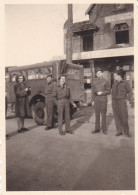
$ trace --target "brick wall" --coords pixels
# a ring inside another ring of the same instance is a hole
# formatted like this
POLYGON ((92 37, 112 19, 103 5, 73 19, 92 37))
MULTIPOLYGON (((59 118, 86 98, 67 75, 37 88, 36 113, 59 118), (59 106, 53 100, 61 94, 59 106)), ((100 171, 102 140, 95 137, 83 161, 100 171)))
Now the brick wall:
MULTIPOLYGON (((107 16, 115 15, 123 13, 132 12, 133 10, 133 5, 131 4, 126 4, 124 9, 117 11, 115 11, 115 4, 98 4, 100 5, 96 5, 92 11, 89 16, 90 21, 100 28, 100 30, 96 33, 94 33, 93 40, 93 50, 100 50, 105 49, 115 44, 115 33, 113 29, 115 22, 111 24, 112 23, 105 23, 104 17, 107 16)), ((128 24, 129 28, 129 44, 133 46, 134 44, 134 33, 133 26, 134 28, 133 21, 132 19, 125 20, 125 19, 121 21, 116 21, 117 24, 123 22, 128 24)), ((73 39, 73 53, 77 53, 82 52, 83 48, 82 43, 83 45, 82 37, 80 36, 74 36, 73 39)))
POLYGON ((111 46, 112 44, 113 46, 114 40, 114 32, 110 29, 110 25, 108 24, 106 24, 100 31, 94 34, 94 50, 99 50, 107 48, 111 46))

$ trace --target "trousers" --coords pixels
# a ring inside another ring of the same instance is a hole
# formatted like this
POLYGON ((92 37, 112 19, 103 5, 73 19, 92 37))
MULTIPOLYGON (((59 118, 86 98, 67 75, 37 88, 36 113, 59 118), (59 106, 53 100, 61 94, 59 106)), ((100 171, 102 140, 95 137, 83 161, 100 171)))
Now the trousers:
POLYGON ((95 130, 100 130, 100 113, 101 115, 102 120, 101 125, 101 129, 104 133, 105 132, 107 131, 106 126, 106 121, 107 105, 107 101, 101 101, 100 98, 95 98, 94 102, 95 116, 95 130))
POLYGON ((53 114, 54 109, 54 105, 53 101, 46 101, 47 117, 47 127, 52 127, 53 126, 53 122, 54 112, 53 114))
POLYGON ((122 133, 124 130, 124 134, 129 134, 128 116, 128 114, 127 103, 125 99, 112 99, 112 103, 113 115, 115 121, 115 125, 116 127, 117 133, 122 133))
POLYGON ((63 123, 63 119, 65 115, 65 131, 70 131, 70 104, 69 100, 58 100, 58 129, 60 134, 63 130, 62 129, 63 123))

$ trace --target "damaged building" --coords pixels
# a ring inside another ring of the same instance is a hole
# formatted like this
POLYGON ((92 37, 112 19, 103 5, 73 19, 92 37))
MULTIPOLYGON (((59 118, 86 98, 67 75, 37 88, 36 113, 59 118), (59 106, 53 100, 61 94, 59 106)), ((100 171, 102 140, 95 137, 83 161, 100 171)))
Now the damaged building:
MULTIPOLYGON (((131 87, 134 87, 134 30, 133 9, 133 4, 91 4, 86 11, 85 14, 89 15, 89 20, 75 23, 73 23, 72 27, 73 35, 72 39, 73 51, 72 60, 73 58, 73 63, 78 64, 82 64, 84 67, 84 75, 85 81, 84 85, 87 96, 91 97, 91 91, 92 81, 95 76, 95 67, 102 67, 104 71, 104 76, 110 83, 112 87, 113 79, 112 73, 116 70, 122 70, 123 72, 124 79, 129 80, 131 87)), ((66 43, 67 23, 65 23, 64 28, 64 52, 66 55, 66 43)))

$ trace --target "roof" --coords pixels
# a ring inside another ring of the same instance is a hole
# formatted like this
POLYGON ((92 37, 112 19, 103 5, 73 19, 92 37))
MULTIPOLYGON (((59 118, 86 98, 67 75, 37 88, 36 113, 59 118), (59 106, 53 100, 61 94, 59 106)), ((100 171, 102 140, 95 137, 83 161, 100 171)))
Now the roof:
POLYGON ((86 16, 88 13, 88 16, 91 10, 92 10, 95 5, 96 4, 91 4, 86 11, 85 14, 86 16))
POLYGON ((13 67, 8 66, 10 67, 5 67, 8 68, 8 71, 12 71, 26 69, 30 69, 43 67, 48 66, 52 66, 52 65, 57 63, 61 61, 59 60, 55 60, 51 61, 46 61, 34 64, 29 65, 25 65, 13 67))
POLYGON ((27 69, 31 69, 44 67, 55 66, 59 64, 63 64, 65 62, 65 64, 69 65, 70 67, 77 68, 81 68, 84 66, 72 63, 67 63, 65 60, 65 58, 62 60, 60 60, 48 61, 35 64, 21 66, 13 67, 8 66, 10 67, 6 67, 7 69, 7 71, 18 71, 27 69))
POLYGON ((97 28, 96 25, 95 26, 92 22, 91 24, 89 20, 85 21, 76 23, 73 24, 73 32, 78 32, 86 30, 96 29, 97 28))

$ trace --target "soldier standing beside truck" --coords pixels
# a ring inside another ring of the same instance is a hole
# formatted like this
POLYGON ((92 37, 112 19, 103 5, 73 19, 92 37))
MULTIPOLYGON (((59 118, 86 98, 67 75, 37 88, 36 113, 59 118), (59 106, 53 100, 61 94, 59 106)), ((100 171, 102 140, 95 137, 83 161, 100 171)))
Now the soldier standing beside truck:
POLYGON ((71 98, 70 95, 70 90, 66 85, 66 77, 65 75, 61 75, 59 78, 59 84, 55 89, 53 95, 57 100, 58 102, 58 126, 59 134, 61 135, 65 135, 65 133, 68 133, 73 134, 73 132, 70 127, 70 103, 72 103, 75 108, 76 106, 76 104, 71 101, 70 98, 71 98), (62 129, 63 123, 63 117, 65 113, 65 130, 62 129))
POLYGON ((46 79, 47 79, 47 82, 45 86, 45 97, 46 95, 45 100, 46 108, 47 122, 46 122, 47 124, 45 130, 49 130, 52 129, 54 124, 53 125, 53 121, 54 115, 53 117, 54 113, 53 114, 54 110, 54 101, 53 103, 54 99, 53 94, 54 85, 52 81, 52 74, 49 74, 46 79))

